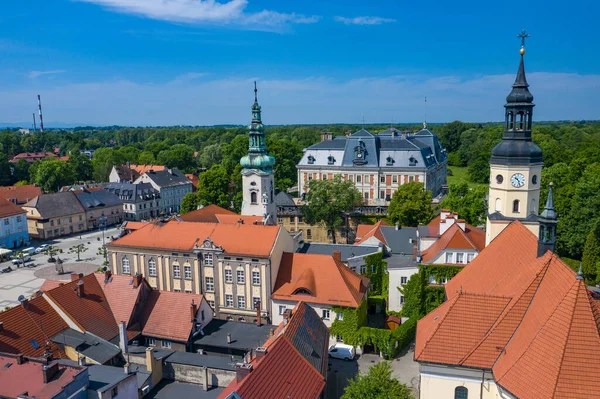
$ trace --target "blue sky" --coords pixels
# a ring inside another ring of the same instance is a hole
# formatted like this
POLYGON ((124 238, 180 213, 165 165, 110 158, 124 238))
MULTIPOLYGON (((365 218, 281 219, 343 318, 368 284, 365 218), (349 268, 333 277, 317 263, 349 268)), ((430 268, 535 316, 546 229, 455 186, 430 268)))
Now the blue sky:
POLYGON ((310 0, 300 2, 264 0, 33 0, 4 2, 0 16, 0 123, 27 122, 37 106, 37 93, 42 95, 46 127, 53 123, 145 125, 248 123, 252 98, 252 80, 259 80, 259 94, 266 124, 361 122, 421 122, 426 116, 429 122, 502 120, 503 106, 518 67, 520 42, 515 36, 524 28, 532 34, 527 43, 526 65, 529 83, 537 105, 534 116, 538 120, 575 119, 600 119, 600 33, 595 16, 600 10, 600 5, 593 2, 570 4, 556 1, 486 2, 310 0))

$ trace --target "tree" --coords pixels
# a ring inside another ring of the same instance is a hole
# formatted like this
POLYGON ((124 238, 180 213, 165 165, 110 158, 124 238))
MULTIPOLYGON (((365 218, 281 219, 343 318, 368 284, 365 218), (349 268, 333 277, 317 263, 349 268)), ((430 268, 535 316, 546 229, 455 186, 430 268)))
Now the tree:
POLYGON ((80 254, 81 256, 81 253, 85 252, 89 249, 83 244, 78 244, 70 248, 69 249, 69 253, 74 254, 76 253, 77 255, 77 261, 81 261, 80 254))
POLYGON ((25 260, 28 255, 28 254, 23 251, 20 250, 16 251, 15 251, 12 258, 18 260, 17 267, 17 268, 25 265, 25 260))
POLYGON ((345 389, 341 399, 415 399, 407 386, 391 376, 391 368, 389 362, 383 361, 370 367, 368 374, 358 375, 353 379, 345 389))
POLYGON ((333 243, 336 243, 336 236, 335 231, 343 222, 344 213, 348 213, 352 211, 361 204, 362 199, 361 194, 356 188, 352 182, 343 180, 341 175, 336 175, 333 180, 310 180, 307 185, 308 191, 305 199, 307 203, 302 206, 302 213, 305 219, 308 224, 316 224, 323 223, 328 229, 332 231, 333 243))
POLYGON ((462 182, 450 186, 449 193, 441 203, 441 207, 458 213, 459 216, 467 221, 467 223, 477 226, 485 222, 485 198, 488 189, 484 186, 478 186, 471 189, 466 182, 462 182))
POLYGON ((194 149, 190 146, 183 144, 176 144, 169 149, 161 151, 158 155, 157 160, 159 164, 171 167, 172 168, 177 168, 183 171, 193 171, 194 167, 193 158, 194 149))
POLYGON ((205 146, 199 156, 199 162, 201 166, 207 169, 211 168, 213 165, 220 164, 223 158, 221 146, 222 145, 216 144, 205 146))
POLYGON ((427 224, 433 217, 433 210, 431 206, 431 192, 424 189, 423 183, 417 182, 409 182, 409 183, 401 185, 393 195, 392 199, 388 208, 388 219, 394 223, 398 223, 403 226, 417 227, 419 224, 427 224))
POLYGON ((215 165, 199 176, 198 190, 197 193, 199 203, 204 206, 214 204, 225 208, 229 208, 229 186, 230 180, 226 169, 220 165, 215 165))
POLYGON ((75 178, 73 170, 67 163, 67 162, 53 158, 47 158, 40 161, 39 162, 35 169, 35 174, 31 176, 32 182, 37 184, 45 193, 59 191, 62 186, 69 185, 75 182, 75 178))
POLYGON ((415 317, 420 318, 425 314, 424 307, 424 292, 425 284, 423 280, 423 274, 419 272, 412 275, 405 285, 401 287, 396 287, 405 298, 405 301, 402 307, 401 314, 405 317, 415 317))
POLYGON ((47 255, 52 259, 54 259, 55 256, 60 253, 63 253, 63 250, 55 246, 51 245, 47 247, 41 252, 46 255, 47 255))
POLYGON ((188 193, 183 197, 180 208, 180 214, 185 214, 197 209, 200 204, 199 197, 196 193, 188 193))
POLYGON ((20 160, 13 164, 13 182, 22 181, 26 181, 30 180, 29 170, 30 166, 29 162, 24 159, 20 159, 20 160))
POLYGON ((8 158, 5 153, 0 152, 0 186, 7 186, 11 184, 11 169, 10 164, 8 160, 8 158))
POLYGON ((597 268, 598 262, 600 258, 600 250, 598 246, 598 241, 597 228, 593 228, 595 229, 590 230, 587 236, 583 251, 582 262, 582 271, 586 280, 592 284, 596 282, 597 274, 597 268))
POLYGON ((267 141, 267 147, 269 152, 275 157, 276 161, 274 172, 275 185, 279 190, 284 191, 293 186, 297 183, 297 171, 296 166, 303 154, 302 149, 297 143, 287 139, 280 139, 276 140, 268 138, 267 141))
POLYGON ((69 156, 67 164, 71 169, 74 177, 76 181, 88 181, 92 179, 93 175, 93 167, 91 162, 89 158, 83 154, 77 152, 69 156))
POLYGON ((94 152, 92 161, 93 169, 93 177, 96 182, 104 182, 108 181, 108 178, 113 166, 118 165, 122 165, 126 162, 122 155, 111 148, 100 148, 94 152))
POLYGON ((148 165, 152 165, 156 164, 156 160, 153 153, 149 151, 144 151, 139 154, 138 159, 138 163, 141 164, 148 165))

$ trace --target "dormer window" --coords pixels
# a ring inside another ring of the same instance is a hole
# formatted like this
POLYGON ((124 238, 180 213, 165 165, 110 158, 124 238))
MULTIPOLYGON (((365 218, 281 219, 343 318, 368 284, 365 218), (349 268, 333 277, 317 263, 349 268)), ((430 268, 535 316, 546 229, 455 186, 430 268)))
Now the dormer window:
POLYGON ((336 160, 335 159, 332 155, 329 155, 328 158, 328 165, 334 165, 336 160))
POLYGON ((363 165, 367 163, 366 156, 367 152, 366 151, 364 142, 362 141, 363 140, 359 141, 357 146, 355 146, 354 151, 355 153, 353 163, 357 165, 363 165))
POLYGON ((390 156, 389 155, 386 159, 386 166, 393 166, 394 162, 395 162, 394 159, 390 156))
POLYGON ((309 155, 307 159, 308 160, 308 164, 314 164, 315 162, 315 158, 311 155, 309 155))
POLYGON ((417 161, 412 155, 409 159, 409 166, 416 166, 417 162, 417 161))

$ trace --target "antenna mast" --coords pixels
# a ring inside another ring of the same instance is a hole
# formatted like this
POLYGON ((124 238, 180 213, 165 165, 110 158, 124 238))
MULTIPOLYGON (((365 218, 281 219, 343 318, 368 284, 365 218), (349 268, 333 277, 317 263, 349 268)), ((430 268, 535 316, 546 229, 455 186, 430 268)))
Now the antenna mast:
POLYGON ((33 129, 34 133, 37 128, 36 125, 36 121, 35 112, 33 112, 33 129))
POLYGON ((42 107, 41 104, 41 97, 38 93, 38 105, 40 124, 40 133, 43 133, 44 128, 43 127, 42 107))

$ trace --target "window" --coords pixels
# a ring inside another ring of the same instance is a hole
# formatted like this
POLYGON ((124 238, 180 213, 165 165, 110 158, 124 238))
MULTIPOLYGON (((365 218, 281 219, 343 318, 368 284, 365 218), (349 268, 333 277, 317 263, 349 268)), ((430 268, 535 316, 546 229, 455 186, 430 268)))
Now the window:
POLYGON ((69 217, 69 223, 72 223, 72 217, 69 217))
POLYGON ((495 211, 501 211, 501 200, 500 198, 496 198, 495 203, 495 211))
POLYGON ((360 273, 362 274, 366 274, 367 267, 365 266, 367 265, 361 265, 360 268, 360 273))
POLYGON ((500 174, 499 173, 496 177, 496 180, 498 184, 501 184, 503 181, 503 176, 500 174))
POLYGON ((532 180, 532 184, 535 184, 533 185, 537 184, 537 175, 533 175, 532 180))
POLYGON ((380 192, 380 197, 378 198, 383 199, 385 198, 385 192, 386 191, 382 190, 380 192))
POLYGON ((130 266, 128 258, 125 255, 122 259, 122 270, 123 274, 130 274, 130 266))
POLYGON ((308 160, 308 164, 314 164, 315 160, 315 158, 311 155, 309 155, 307 159, 308 160))
POLYGON ((171 342, 166 340, 162 340, 161 342, 161 346, 164 348, 171 348, 171 342))
POLYGON ((231 294, 226 294, 225 297, 225 306, 228 307, 233 307, 233 295, 231 294))
POLYGON ((148 338, 146 339, 147 345, 148 346, 152 346, 153 348, 156 344, 156 343, 154 338, 148 338))
POLYGON ((322 312, 322 319, 325 320, 329 320, 330 318, 330 310, 328 309, 323 309, 322 312))
POLYGON ((452 263, 453 261, 453 253, 449 252, 450 253, 446 253, 446 259, 445 263, 452 263))
POLYGON ((456 256, 456 263, 463 263, 464 261, 464 253, 457 253, 456 256))
POLYGON ((154 259, 152 258, 151 257, 148 263, 148 268, 149 276, 156 276, 157 274, 156 263, 154 259))
POLYGON ((253 297, 253 309, 256 309, 257 303, 260 303, 261 302, 260 297, 253 297))
POLYGON ((307 229, 307 238, 310 238, 308 239, 312 238, 312 233, 311 229, 307 229))
POLYGON ((298 223, 303 223, 303 218, 304 217, 300 216, 298 218, 298 223))
POLYGON ((364 182, 365 184, 369 184, 369 175, 364 175, 364 182))
POLYGON ((471 253, 470 253, 468 254, 467 255, 467 263, 470 263, 474 258, 475 254, 471 253))
POLYGON ((364 199, 367 200, 369 199, 369 194, 368 192, 364 192, 364 199))
POLYGON ((214 278, 212 277, 205 277, 205 287, 207 292, 214 292, 214 278))
POLYGON ((278 217, 278 223, 283 223, 283 218, 282 217, 278 217))
POLYGON ((392 178, 392 183, 397 183, 398 181, 398 177, 397 175, 393 175, 392 178))
POLYGON ((251 204, 257 204, 257 193, 255 192, 251 192, 251 204))
POLYGON ((381 176, 380 177, 380 183, 385 183, 385 176, 383 175, 381 176))
POLYGON ((230 269, 225 269, 225 282, 228 283, 232 283, 233 281, 232 274, 232 270, 230 269))
POLYGON ((252 284, 256 285, 260 285, 260 272, 261 271, 255 270, 253 271, 252 272, 252 284))
POLYGON ((115 398, 118 394, 118 387, 116 386, 111 389, 111 398, 115 398))
POLYGON ((336 319, 342 321, 343 319, 343 314, 341 313, 336 313, 336 319))
POLYGON ((201 310, 201 320, 204 321, 205 319, 205 311, 203 310, 201 310))
POLYGON ((332 165, 335 164, 335 159, 334 157, 330 155, 329 157, 328 155, 328 165, 332 165))
POLYGON ((286 306, 279 306, 279 315, 283 315, 287 309, 286 306))
POLYGON ((185 264, 187 265, 184 265, 184 278, 187 280, 191 280, 192 278, 192 274, 191 267, 189 264, 185 264))
POLYGON ((414 176, 409 176, 409 182, 414 182, 414 176))
POLYGON ((173 263, 173 277, 176 278, 180 278, 181 276, 180 269, 180 265, 175 263, 174 265, 173 263))
POLYGON ((513 203, 513 212, 515 213, 519 213, 520 209, 520 201, 518 200, 514 200, 513 203))
POLYGON ((240 284, 244 284, 245 282, 245 273, 243 269, 238 269, 237 272, 237 283, 240 284))
POLYGON ((205 253, 204 256, 204 265, 209 266, 213 266, 213 254, 211 253, 205 253))
POLYGON ((400 298, 400 305, 403 305, 405 302, 405 296, 401 295, 400 298))
POLYGON ((362 176, 361 175, 357 175, 356 178, 356 183, 361 183, 362 176))
POLYGON ((243 309, 247 308, 246 307, 245 298, 245 296, 241 296, 241 295, 237 297, 237 302, 238 308, 243 309))
POLYGON ((79 221, 82 221, 82 215, 79 215, 79 221))
POLYGON ((409 279, 405 276, 401 277, 401 285, 403 285, 407 284, 407 279, 409 279))
POLYGON ((211 300, 209 301, 208 302, 208 303, 212 310, 213 308, 214 310, 215 305, 215 302, 211 300))
POLYGON ((351 174, 348 176, 348 180, 354 183, 354 176, 355 175, 351 174))
POLYGON ((291 216, 290 219, 290 223, 295 223, 295 216, 291 216))
MULTIPOLYGON (((50 225, 51 227, 54 226, 54 221, 52 220, 50 220, 50 225)), ((7 218, 5 221, 5 225, 7 220, 7 218)))
POLYGON ((454 399, 468 399, 468 389, 465 387, 461 386, 455 388, 454 399))

